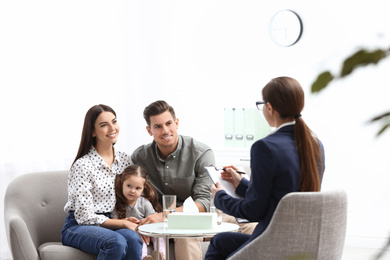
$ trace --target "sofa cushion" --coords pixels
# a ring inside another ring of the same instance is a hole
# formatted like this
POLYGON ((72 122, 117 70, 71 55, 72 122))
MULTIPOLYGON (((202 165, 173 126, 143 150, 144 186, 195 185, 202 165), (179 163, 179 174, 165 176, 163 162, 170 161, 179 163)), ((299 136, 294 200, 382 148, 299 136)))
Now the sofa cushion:
POLYGON ((66 260, 70 259, 85 260, 93 260, 98 259, 96 255, 89 254, 85 252, 75 248, 67 246, 65 246, 60 242, 49 242, 42 244, 38 249, 39 255, 41 260, 66 260))

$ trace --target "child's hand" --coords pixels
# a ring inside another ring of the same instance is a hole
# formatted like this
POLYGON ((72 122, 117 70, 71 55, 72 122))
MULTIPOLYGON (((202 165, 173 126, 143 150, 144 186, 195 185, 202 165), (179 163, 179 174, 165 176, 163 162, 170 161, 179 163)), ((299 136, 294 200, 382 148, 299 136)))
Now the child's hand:
POLYGON ((138 223, 135 223, 131 221, 128 219, 123 219, 111 218, 113 219, 108 219, 99 226, 101 226, 106 228, 115 229, 125 228, 137 231, 138 227, 138 223))
POLYGON ((123 227, 126 228, 136 231, 137 231, 138 228, 138 224, 132 222, 127 219, 123 219, 121 220, 123 223, 123 227))
POLYGON ((127 220, 133 223, 139 224, 140 220, 138 220, 138 219, 133 217, 129 217, 128 219, 127 217, 127 220))
POLYGON ((154 213, 156 214, 152 214, 141 220, 140 219, 139 225, 149 224, 152 223, 163 222, 163 214, 161 213, 154 213))
POLYGON ((149 245, 150 241, 150 237, 143 235, 142 235, 138 233, 140 236, 143 242, 147 245, 149 245))

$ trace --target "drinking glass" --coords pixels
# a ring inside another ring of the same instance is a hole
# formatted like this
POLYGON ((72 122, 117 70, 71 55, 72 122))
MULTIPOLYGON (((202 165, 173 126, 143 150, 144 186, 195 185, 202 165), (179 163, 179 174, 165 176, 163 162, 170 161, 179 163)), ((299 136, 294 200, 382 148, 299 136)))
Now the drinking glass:
POLYGON ((162 199, 163 203, 163 210, 164 222, 167 223, 168 221, 168 215, 171 213, 176 211, 176 195, 163 195, 162 199))
POLYGON ((214 202, 214 200, 212 196, 211 195, 210 204, 210 212, 213 213, 217 213, 217 224, 220 225, 222 224, 222 216, 223 212, 215 207, 214 202))

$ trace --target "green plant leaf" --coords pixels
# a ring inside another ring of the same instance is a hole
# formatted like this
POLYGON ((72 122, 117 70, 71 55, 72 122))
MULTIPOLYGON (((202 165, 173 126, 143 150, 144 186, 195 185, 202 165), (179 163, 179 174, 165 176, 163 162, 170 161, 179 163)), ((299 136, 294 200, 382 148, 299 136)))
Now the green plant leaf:
POLYGON ((319 75, 314 83, 312 84, 311 91, 313 93, 319 92, 326 87, 329 83, 331 81, 335 78, 334 77, 329 71, 325 71, 319 75))
MULTIPOLYGON (((336 78, 341 78, 346 76, 352 73, 357 67, 361 66, 365 66, 371 64, 377 64, 381 60, 387 57, 390 53, 390 49, 385 50, 379 49, 370 52, 366 50, 361 49, 349 57, 344 60, 342 69, 341 74, 336 78)), ((335 78, 329 71, 325 71, 320 74, 312 85, 311 90, 312 93, 319 92, 323 89, 335 78)), ((386 129, 390 129, 390 111, 370 119, 369 123, 372 123, 376 121, 384 121, 384 125, 377 134, 377 136, 381 135, 386 129)))
POLYGON ((387 56, 387 51, 379 49, 370 52, 363 49, 358 51, 346 59, 345 59, 340 76, 343 77, 348 75, 353 72, 353 70, 360 66, 363 66, 371 64, 377 64, 379 61, 387 56))
POLYGON ((390 112, 385 112, 387 113, 384 113, 375 117, 370 120, 370 123, 383 119, 387 117, 390 117, 390 112))
POLYGON ((390 124, 387 124, 383 126, 377 134, 377 137, 381 135, 390 125, 390 124))
POLYGON ((390 112, 385 112, 369 120, 368 123, 373 123, 377 121, 382 121, 384 125, 383 126, 378 132, 376 135, 377 137, 381 135, 388 127, 389 129, 390 123, 390 112))

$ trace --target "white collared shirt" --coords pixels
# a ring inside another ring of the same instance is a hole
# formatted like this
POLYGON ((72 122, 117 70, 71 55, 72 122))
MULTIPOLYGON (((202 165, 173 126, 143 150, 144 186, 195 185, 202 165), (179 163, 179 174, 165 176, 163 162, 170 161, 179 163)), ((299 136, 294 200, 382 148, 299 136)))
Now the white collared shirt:
POLYGON ((291 122, 287 122, 282 124, 278 127, 269 133, 272 134, 273 134, 283 127, 290 125, 295 125, 296 121, 289 121, 291 122))
POLYGON ((63 209, 67 212, 74 211, 75 218, 80 225, 100 225, 109 218, 98 213, 107 213, 113 211, 116 201, 115 196, 114 183, 116 174, 121 174, 127 166, 132 164, 130 156, 123 152, 115 151, 115 160, 110 168, 93 146, 88 153, 76 161, 71 168, 68 177, 68 201, 63 209))

